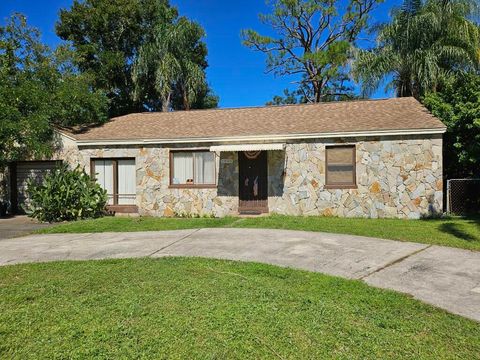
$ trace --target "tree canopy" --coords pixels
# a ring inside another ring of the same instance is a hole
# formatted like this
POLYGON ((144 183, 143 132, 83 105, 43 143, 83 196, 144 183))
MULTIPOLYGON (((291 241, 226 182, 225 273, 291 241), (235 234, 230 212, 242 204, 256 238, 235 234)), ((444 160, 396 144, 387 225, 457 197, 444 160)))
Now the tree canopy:
POLYGON ((456 72, 462 71, 466 72, 478 69, 480 61, 479 49, 480 39, 480 31, 478 25, 471 20, 478 6, 475 0, 427 0, 423 2, 419 0, 406 0, 403 6, 394 10, 392 22, 379 27, 376 46, 372 49, 359 51, 353 70, 356 79, 361 82, 364 93, 369 94, 380 86, 383 81, 388 80, 387 88, 395 90, 397 96, 413 96, 419 99, 427 93, 437 91, 444 80, 456 72))
MULTIPOLYGON (((148 83, 153 84, 153 88, 163 111, 167 111, 173 106, 186 110, 190 109, 197 99, 205 95, 206 88, 205 69, 207 65, 205 58, 207 54, 206 44, 201 40, 205 34, 201 26, 183 17, 178 18, 174 12, 170 21, 158 24, 154 30, 154 36, 152 41, 141 46, 133 67, 133 79, 135 87, 135 98, 148 102, 148 92, 143 84, 148 83), (178 98, 176 103, 174 97, 178 98)), ((150 103, 148 107, 155 107, 155 103, 150 103)))
POLYGON ((0 27, 0 167, 8 161, 25 159, 31 157, 41 157, 49 154, 52 149, 53 126, 64 126, 87 125, 93 123, 101 123, 107 120, 108 99, 101 91, 92 91, 89 77, 78 74, 77 70, 72 64, 71 53, 68 48, 62 47, 53 52, 39 41, 39 31, 28 26, 25 17, 14 13, 4 26, 0 27))
POLYGON ((276 37, 264 36, 251 29, 242 30, 243 43, 250 48, 265 53, 267 57, 267 71, 279 76, 292 75, 298 78, 295 82, 305 98, 309 102, 319 102, 327 100, 337 100, 350 92, 348 65, 352 55, 352 50, 360 33, 367 28, 370 13, 382 0, 275 0, 272 4, 272 14, 260 14, 260 20, 269 26, 277 33, 276 37))
POLYGON ((283 95, 275 95, 272 100, 267 102, 266 104, 267 106, 280 105, 287 105, 296 104, 307 103, 307 99, 303 96, 300 90, 291 91, 288 89, 284 89, 283 91, 283 95))
POLYGON ((480 74, 464 74, 452 79, 445 84, 440 92, 430 93, 423 100, 425 106, 444 122, 447 127, 447 132, 444 137, 444 146, 446 150, 444 153, 444 161, 445 171, 449 178, 462 177, 480 177, 480 74))
POLYGON ((203 31, 198 25, 178 16, 178 11, 169 5, 168 0, 75 0, 71 8, 62 10, 55 29, 59 37, 70 42, 77 53, 76 63, 81 71, 92 76, 94 89, 105 91, 110 100, 110 116, 142 111, 150 111, 212 106, 217 106, 218 99, 212 95, 205 80, 206 57, 207 53, 206 46, 202 41, 203 31), (195 72, 194 77, 184 80, 187 69, 195 72), (167 90, 171 94, 168 102, 165 96, 167 90), (183 71, 184 81, 179 80, 183 71), (182 25, 186 25, 189 29, 182 29, 182 25), (167 67, 175 64, 173 70, 167 67))

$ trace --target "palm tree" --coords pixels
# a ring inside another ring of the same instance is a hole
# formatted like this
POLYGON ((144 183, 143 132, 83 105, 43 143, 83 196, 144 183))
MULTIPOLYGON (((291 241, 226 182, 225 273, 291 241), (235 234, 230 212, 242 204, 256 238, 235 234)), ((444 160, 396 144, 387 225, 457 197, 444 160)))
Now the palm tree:
POLYGON ((205 59, 206 49, 205 45, 201 40, 204 35, 203 29, 197 24, 181 16, 175 23, 163 23, 157 26, 154 39, 140 49, 138 57, 133 67, 133 77, 135 85, 134 97, 139 100, 141 96, 142 82, 152 81, 161 103, 162 111, 169 111, 171 107, 172 97, 177 94, 181 97, 184 110, 189 110, 192 104, 205 87, 205 70, 206 66, 205 59))
POLYGON ((475 0, 428 0, 424 3, 420 0, 405 0, 402 7, 394 11, 392 23, 380 26, 377 41, 377 46, 370 50, 358 50, 353 67, 353 73, 356 81, 362 82, 362 91, 367 95, 379 87, 381 83, 387 79, 392 79, 387 85, 387 89, 395 89, 397 96, 413 96, 419 98, 429 91, 436 91, 441 81, 456 71, 467 71, 478 68, 480 61, 480 31, 478 25, 470 19, 475 13, 477 5, 475 0))

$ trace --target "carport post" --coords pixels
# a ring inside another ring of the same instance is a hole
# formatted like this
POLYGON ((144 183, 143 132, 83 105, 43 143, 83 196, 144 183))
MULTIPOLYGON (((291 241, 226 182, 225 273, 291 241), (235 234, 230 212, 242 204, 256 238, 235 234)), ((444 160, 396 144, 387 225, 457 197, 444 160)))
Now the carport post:
POLYGON ((451 180, 447 180, 447 192, 446 196, 447 200, 447 213, 449 213, 451 212, 450 205, 450 189, 451 191, 450 187, 451 183, 450 185, 451 180))
POLYGON ((10 210, 12 214, 17 214, 18 210, 18 204, 17 183, 17 166, 16 162, 11 162, 9 165, 9 171, 10 193, 10 210))

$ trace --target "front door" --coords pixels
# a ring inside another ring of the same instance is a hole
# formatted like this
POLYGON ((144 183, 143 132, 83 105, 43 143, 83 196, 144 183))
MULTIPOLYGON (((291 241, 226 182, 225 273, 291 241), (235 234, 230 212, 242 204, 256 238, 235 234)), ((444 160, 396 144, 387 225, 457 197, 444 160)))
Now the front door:
POLYGON ((267 162, 267 151, 253 151, 249 152, 238 152, 239 164, 239 213, 263 213, 268 212, 268 195, 267 162))

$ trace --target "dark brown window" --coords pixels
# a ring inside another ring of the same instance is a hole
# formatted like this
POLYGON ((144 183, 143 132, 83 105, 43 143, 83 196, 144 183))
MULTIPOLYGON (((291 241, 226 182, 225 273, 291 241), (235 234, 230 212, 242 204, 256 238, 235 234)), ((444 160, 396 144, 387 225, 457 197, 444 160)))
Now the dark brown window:
POLYGON ((98 158, 91 160, 91 174, 96 180, 107 192, 108 200, 107 205, 135 205, 136 195, 136 177, 135 158, 98 158))
POLYGON ((216 182, 215 153, 207 151, 170 151, 170 187, 214 187, 216 182))
POLYGON ((326 146, 326 187, 335 188, 352 188, 356 187, 355 146, 349 145, 341 145, 337 146, 326 146))

